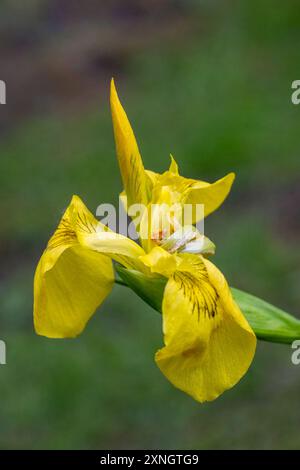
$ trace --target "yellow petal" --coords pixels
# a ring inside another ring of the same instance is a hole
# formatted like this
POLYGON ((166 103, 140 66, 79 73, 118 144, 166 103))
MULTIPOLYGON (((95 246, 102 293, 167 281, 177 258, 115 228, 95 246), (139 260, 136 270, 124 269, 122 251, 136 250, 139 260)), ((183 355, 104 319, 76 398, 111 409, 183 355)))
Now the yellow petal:
POLYGON ((178 259, 175 254, 170 255, 167 251, 160 247, 156 246, 149 253, 145 255, 140 257, 140 259, 146 266, 150 268, 151 272, 163 275, 167 277, 171 276, 177 268, 179 262, 181 261, 179 257, 178 259))
POLYGON ((169 171, 177 175, 179 174, 178 165, 173 156, 170 153, 171 163, 169 169, 169 171))
MULTIPOLYGON (((160 175, 157 173, 153 171, 149 170, 145 170, 146 172, 147 177, 150 182, 150 188, 152 189, 155 184, 156 184, 157 180, 160 175)), ((151 195, 151 190, 150 192, 150 197, 151 195)))
POLYGON ((114 232, 97 220, 77 196, 73 196, 72 202, 69 209, 71 215, 71 219, 76 235, 77 240, 81 245, 98 252, 106 255, 128 268, 139 269, 143 269, 143 265, 137 258, 145 254, 144 250, 136 243, 130 239, 120 234, 114 232))
POLYGON ((37 334, 52 338, 59 338, 74 337, 80 334, 97 308, 111 291, 114 278, 111 260, 105 256, 78 245, 73 245, 65 249, 57 258, 53 265, 53 259, 56 255, 46 250, 40 260, 35 274, 34 285, 34 325, 37 334), (48 269, 49 256, 51 256, 52 268, 48 269))
MULTIPOLYGON (((229 193, 235 177, 234 173, 231 173, 211 184, 203 182, 198 182, 193 185, 188 191, 186 197, 184 201, 185 204, 204 204, 204 217, 208 216, 208 215, 214 211, 221 205, 228 195, 229 193)), ((195 223, 199 220, 194 219, 192 223, 195 223)))
MULTIPOLYGON (((151 193, 153 188, 156 183, 157 179, 159 176, 159 174, 149 170, 145 170, 146 175, 148 183, 149 195, 150 199, 151 197, 151 193)), ((120 199, 123 205, 125 211, 128 212, 128 202, 126 192, 124 189, 119 195, 119 199, 120 199)))
POLYGON ((77 196, 73 196, 72 200, 64 214, 57 229, 51 238, 36 270, 34 285, 34 322, 37 333, 50 337, 72 337, 78 335, 94 312, 111 290, 114 278, 111 258, 117 261, 126 267, 145 271, 145 265, 137 258, 145 254, 144 250, 131 240, 110 230, 102 224, 98 222, 92 214, 77 196))
POLYGON ((74 337, 81 332, 96 309, 103 301, 112 288, 114 279, 112 263, 108 257, 87 248, 79 242, 83 232, 85 235, 95 232, 98 223, 79 198, 75 195, 63 216, 56 231, 50 240, 40 260, 35 274, 34 285, 34 321, 35 329, 38 334, 53 338, 74 337))
POLYGON ((128 268, 139 270, 144 270, 143 262, 142 264, 138 258, 144 255, 145 251, 136 243, 123 235, 112 232, 103 231, 100 229, 93 233, 85 236, 83 243, 91 249, 107 255, 124 266, 128 268))
MULTIPOLYGON (((148 204, 147 209, 142 216, 139 233, 142 243, 142 245, 147 252, 151 250, 155 245, 154 241, 169 237, 183 222, 183 208, 181 203, 180 205, 181 194, 168 185, 159 183, 160 176, 156 185, 153 189, 151 197, 151 203, 148 204)), ((176 175, 169 172, 166 172, 169 174, 176 179, 176 175)))
POLYGON ((119 163, 120 170, 125 191, 128 198, 128 206, 136 203, 143 204, 147 204, 148 200, 147 191, 147 177, 135 137, 129 121, 125 112, 119 100, 114 83, 114 79, 111 82, 111 92, 110 99, 112 116, 117 155, 119 163))
POLYGON ((188 224, 197 223, 203 216, 205 217, 217 209, 225 200, 229 193, 235 177, 234 173, 230 173, 224 177, 211 184, 203 181, 183 177, 176 172, 175 164, 172 162, 169 170, 160 175, 157 174, 151 175, 152 184, 151 199, 151 203, 159 203, 163 198, 163 194, 169 194, 168 203, 174 204, 178 203, 191 205, 184 212, 186 215, 188 224), (196 204, 203 204, 204 211, 196 211, 196 204), (192 209, 190 217, 188 210, 192 209))
POLYGON ((200 402, 209 401, 216 398, 227 389, 235 385, 247 371, 252 361, 256 346, 256 337, 240 310, 233 300, 225 278, 215 266, 207 260, 198 256, 186 254, 181 256, 183 261, 168 281, 165 289, 163 303, 163 326, 165 347, 158 351, 155 357, 157 365, 173 385, 187 393, 200 402))
POLYGON ((128 205, 127 196, 125 190, 123 190, 119 195, 119 200, 122 204, 126 213, 128 212, 128 205))

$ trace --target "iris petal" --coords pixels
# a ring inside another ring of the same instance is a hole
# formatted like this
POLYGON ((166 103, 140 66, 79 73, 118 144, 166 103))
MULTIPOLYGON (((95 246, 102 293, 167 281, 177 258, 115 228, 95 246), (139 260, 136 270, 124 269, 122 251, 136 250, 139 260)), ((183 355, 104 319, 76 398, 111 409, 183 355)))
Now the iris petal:
POLYGON ((74 245, 65 249, 58 257, 51 269, 46 269, 49 251, 45 251, 37 267, 34 283, 34 324, 37 334, 53 338, 59 338, 74 337, 80 334, 97 308, 111 291, 114 278, 111 260, 105 256, 78 245, 74 245))
MULTIPOLYGON (((206 217, 213 212, 218 209, 220 205, 224 202, 230 191, 235 177, 235 173, 229 173, 229 174, 213 183, 212 184, 201 182, 196 183, 189 188, 185 200, 185 204, 203 204, 204 208, 204 217, 206 217)), ((193 223, 199 222, 196 218, 193 223)))
POLYGON ((121 235, 115 233, 99 222, 86 207, 78 196, 73 196, 72 200, 64 214, 55 232, 51 238, 40 260, 35 274, 34 285, 34 325, 37 333, 49 337, 72 337, 78 335, 84 328, 87 322, 112 289, 114 278, 112 258, 126 267, 138 269, 145 272, 146 266, 137 258, 145 254, 144 250, 133 241, 121 235))
POLYGON ((87 209, 78 197, 74 196, 41 258, 37 267, 34 280, 34 324, 36 332, 41 335, 54 338, 71 337, 77 336, 81 332, 96 309, 103 301, 112 289, 114 278, 112 263, 108 257, 87 248, 80 243, 80 238, 82 233, 88 234, 93 233, 96 229, 98 222, 87 209))
POLYGON ((145 171, 142 160, 134 134, 131 125, 118 97, 114 82, 112 79, 111 84, 111 92, 110 99, 112 116, 117 155, 121 174, 124 188, 128 199, 128 206, 136 203, 141 204, 147 204, 148 200, 147 190, 148 178, 145 171))
POLYGON ((201 402, 213 400, 226 390, 236 384, 247 371, 252 361, 256 345, 256 337, 237 305, 233 300, 225 278, 215 266, 207 260, 195 255, 183 254, 181 263, 178 268, 169 279, 165 289, 162 309, 163 315, 164 347, 156 353, 155 359, 159 368, 172 384, 201 402))

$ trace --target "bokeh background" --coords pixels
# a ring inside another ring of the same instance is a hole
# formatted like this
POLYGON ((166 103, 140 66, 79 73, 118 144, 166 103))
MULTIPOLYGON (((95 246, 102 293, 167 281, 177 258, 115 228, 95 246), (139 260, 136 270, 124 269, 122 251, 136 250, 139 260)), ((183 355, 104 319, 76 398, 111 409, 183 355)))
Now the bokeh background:
POLYGON ((118 286, 90 322, 83 335, 76 340, 49 340, 35 335, 32 324, 32 283, 35 266, 48 239, 73 194, 80 195, 92 211, 102 202, 116 202, 121 185, 115 154, 108 99, 110 77, 114 76, 122 99, 134 127, 146 166, 161 173, 169 165, 169 152, 174 154, 184 175, 212 181, 233 170, 238 174, 232 193, 222 208, 206 220, 206 234, 218 244, 215 261, 233 285, 257 295, 299 316, 300 292, 300 216, 300 108, 291 104, 291 82, 300 78, 299 58, 300 12, 298 0, 274 1, 119 0, 110 1, 32 0, 2 0, 0 8, 0 79, 7 81, 7 104, 0 107, 0 322, 0 337, 7 342, 7 365, 0 367, 0 448, 100 449, 131 448, 184 449, 300 448, 300 368, 291 364, 291 347, 260 342, 250 371, 237 386, 212 403, 201 405, 171 386, 153 363, 154 352, 162 345, 161 318, 132 293, 118 286))

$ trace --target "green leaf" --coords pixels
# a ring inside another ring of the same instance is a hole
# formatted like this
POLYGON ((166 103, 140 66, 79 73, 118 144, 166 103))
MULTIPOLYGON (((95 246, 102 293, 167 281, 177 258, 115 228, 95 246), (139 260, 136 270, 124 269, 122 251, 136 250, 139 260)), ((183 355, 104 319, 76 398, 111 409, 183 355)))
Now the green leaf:
POLYGON ((290 343, 300 338, 300 320, 263 300, 235 288, 231 288, 232 293, 235 300, 244 314, 256 335, 260 339, 268 341, 284 343, 290 343))
MULTIPOLYGON (((286 343, 291 343, 296 339, 300 339, 300 320, 278 308, 256 297, 235 288, 231 288, 232 293, 235 300, 239 306, 259 339, 273 342, 286 343)), ((163 294, 167 279, 161 276, 153 277, 149 277, 137 271, 126 269, 116 264, 116 269, 120 277, 126 284, 130 288, 147 303, 157 311, 161 313, 163 294)))

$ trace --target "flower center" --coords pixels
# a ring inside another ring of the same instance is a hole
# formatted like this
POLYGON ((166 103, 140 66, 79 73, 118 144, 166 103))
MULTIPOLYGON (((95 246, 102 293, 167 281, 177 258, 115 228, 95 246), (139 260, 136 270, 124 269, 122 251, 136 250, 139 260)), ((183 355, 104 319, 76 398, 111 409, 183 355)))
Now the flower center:
POLYGON ((185 227, 181 227, 176 230, 169 236, 165 238, 163 237, 157 242, 161 247, 170 253, 174 253, 183 249, 186 245, 197 237, 197 233, 195 228, 191 226, 187 226, 185 227))

